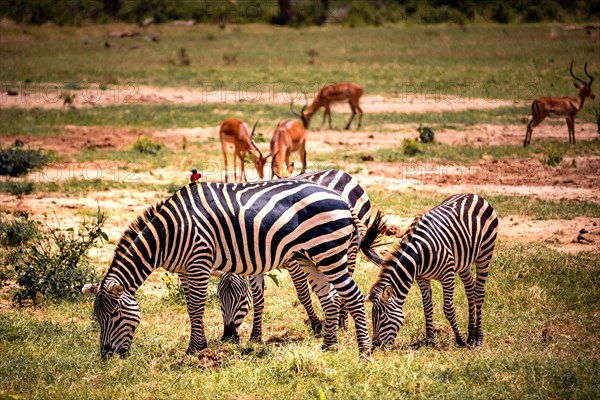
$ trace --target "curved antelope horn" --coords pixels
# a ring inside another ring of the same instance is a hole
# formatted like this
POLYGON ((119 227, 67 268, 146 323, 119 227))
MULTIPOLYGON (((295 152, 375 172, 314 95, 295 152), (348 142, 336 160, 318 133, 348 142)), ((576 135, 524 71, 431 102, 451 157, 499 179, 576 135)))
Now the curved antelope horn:
POLYGON ((250 136, 252 138, 254 134, 256 127, 260 120, 259 119, 257 120, 256 121, 254 125, 251 133, 250 136))
POLYGON ((293 107, 294 103, 293 99, 290 103, 290 110, 292 114, 300 118, 301 118, 301 115, 294 111, 293 107))
POLYGON ((302 116, 304 113, 304 112, 308 106, 308 100, 307 96, 305 92, 303 92, 303 93, 305 100, 305 104, 302 109, 301 112, 302 116))
POLYGON ((592 83, 594 79, 588 72, 587 69, 587 61, 584 66, 584 71, 588 78, 589 76, 590 80, 588 84, 586 85, 591 86, 592 83))
POLYGON ((587 83, 581 79, 574 75, 573 70, 572 71, 574 61, 573 59, 570 65, 570 73, 573 78, 585 85, 587 85, 587 83))

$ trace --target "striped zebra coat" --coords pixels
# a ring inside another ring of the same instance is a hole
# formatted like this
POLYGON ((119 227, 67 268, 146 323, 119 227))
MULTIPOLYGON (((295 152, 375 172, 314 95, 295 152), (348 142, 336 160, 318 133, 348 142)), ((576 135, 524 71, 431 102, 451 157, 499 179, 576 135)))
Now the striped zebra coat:
MULTIPOLYGON (((349 210, 347 202, 336 193, 312 182, 291 179, 256 183, 230 184, 193 183, 181 189, 165 202, 150 208, 129 227, 118 244, 113 260, 102 282, 96 289, 94 312, 100 323, 101 353, 104 357, 114 352, 123 355, 129 351, 135 330, 140 323, 140 309, 133 295, 154 269, 161 267, 185 276, 188 284, 186 298, 191 324, 191 332, 188 353, 192 354, 207 347, 204 331, 203 317, 209 276, 212 269, 246 275, 253 275, 265 273, 294 257, 312 265, 314 270, 324 275, 344 300, 355 322, 359 352, 369 355, 371 347, 366 324, 363 297, 349 273, 349 253, 360 245, 367 254, 376 254, 368 248, 374 237, 368 230, 361 241, 358 218, 349 210)), ((330 318, 326 322, 323 347, 327 348, 336 343, 335 321, 330 318)))
POLYGON ((433 339, 434 333, 432 317, 433 311, 430 280, 434 279, 442 281, 444 304, 444 313, 454 332, 456 341, 459 346, 473 343, 478 347, 482 345, 483 336, 481 323, 484 298, 484 286, 489 273, 488 265, 492 257, 497 234, 498 218, 492 207, 483 197, 472 194, 459 194, 449 198, 428 212, 415 219, 404 237, 384 260, 379 261, 384 265, 370 290, 366 301, 372 301, 373 341, 375 346, 392 344, 404 319, 403 306, 413 280, 417 280, 422 294, 426 325, 427 343, 433 339), (464 284, 468 302, 469 313, 468 338, 466 343, 456 321, 453 301, 455 274, 458 274, 464 284), (476 266, 476 276, 473 280, 470 266, 474 262, 476 266))
MULTIPOLYGON (((238 329, 249 310, 250 306, 249 292, 251 293, 254 310, 253 326, 250 340, 260 342, 262 338, 262 318, 264 307, 264 275, 244 277, 236 274, 224 273, 221 277, 217 290, 217 294, 220 300, 224 324, 223 340, 239 341, 238 329)), ((364 225, 368 225, 371 213, 371 204, 367 194, 354 178, 342 171, 334 170, 324 170, 298 175, 296 179, 309 180, 334 191, 344 198, 352 209, 356 211, 357 217, 364 225)), ((292 259, 280 267, 287 269, 291 277, 300 302, 306 310, 314 334, 319 335, 322 330, 322 324, 313 307, 310 296, 309 283, 317 295, 324 311, 333 306, 329 301, 330 297, 339 300, 337 295, 327 280, 316 281, 313 274, 306 275, 296 260, 292 259)), ((343 309, 339 319, 341 327, 345 325, 347 313, 343 309)))

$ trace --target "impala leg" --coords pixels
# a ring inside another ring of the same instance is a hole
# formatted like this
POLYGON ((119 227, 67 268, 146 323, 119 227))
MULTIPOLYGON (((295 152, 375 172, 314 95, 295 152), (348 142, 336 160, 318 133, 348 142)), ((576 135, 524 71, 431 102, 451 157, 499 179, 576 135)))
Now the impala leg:
POLYGON ((573 144, 575 144, 575 139, 574 122, 574 118, 573 118, 569 116, 569 117, 566 118, 567 125, 569 133, 569 142, 573 144))
MULTIPOLYGON (((226 145, 225 141, 222 139, 221 141, 222 149, 224 160, 224 166, 225 178, 225 182, 229 181, 228 180, 227 167, 227 162, 226 145)), ((234 156, 235 158, 235 155, 234 156)))
MULTIPOLYGON (((322 129, 325 123, 327 115, 328 115, 328 106, 325 106, 322 121, 321 125, 319 129, 319 130, 323 130, 322 129)), ((331 121, 329 124, 331 130, 331 121)))
POLYGON ((350 129, 351 122, 352 122, 356 114, 356 109, 354 105, 351 102, 349 103, 351 108, 352 114, 348 122, 345 127, 346 130, 350 129))
POLYGON ((304 174, 306 170, 307 165, 307 161, 305 145, 305 141, 303 141, 300 146, 299 152, 300 154, 302 165, 301 174, 304 174))
POLYGON ((363 112, 360 106, 357 103, 356 108, 358 110, 359 116, 358 121, 358 125, 357 129, 360 129, 362 122, 363 112))
POLYGON ((285 165, 287 169, 287 177, 291 177, 293 173, 293 166, 290 161, 291 153, 291 151, 286 151, 285 161, 285 165))

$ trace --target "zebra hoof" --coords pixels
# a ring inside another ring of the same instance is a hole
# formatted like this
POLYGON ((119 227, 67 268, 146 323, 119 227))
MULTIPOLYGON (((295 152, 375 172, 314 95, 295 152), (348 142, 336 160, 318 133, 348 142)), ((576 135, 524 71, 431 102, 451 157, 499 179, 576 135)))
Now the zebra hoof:
POLYGON ((251 342, 256 343, 260 343, 258 344, 262 343, 262 337, 260 336, 251 336, 249 340, 251 342))
POLYGON ((456 340, 456 344, 460 347, 467 347, 467 345, 464 340, 463 338, 458 338, 457 336, 456 340))
POLYGON ((323 333, 323 326, 321 321, 319 320, 318 320, 314 322, 311 321, 311 328, 315 337, 321 337, 323 333))
POLYGON ((195 355, 199 353, 201 351, 207 348, 207 345, 202 346, 204 347, 198 348, 191 348, 189 347, 186 352, 187 355, 195 355))

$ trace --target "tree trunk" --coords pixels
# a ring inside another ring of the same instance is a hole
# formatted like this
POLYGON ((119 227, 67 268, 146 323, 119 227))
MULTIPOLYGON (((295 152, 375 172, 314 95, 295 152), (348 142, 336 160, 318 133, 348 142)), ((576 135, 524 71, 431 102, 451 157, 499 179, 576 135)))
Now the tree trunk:
POLYGON ((281 24, 286 25, 292 20, 293 14, 292 0, 278 0, 280 11, 280 15, 279 19, 281 24))

